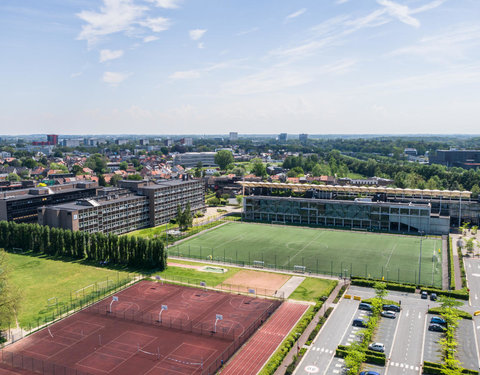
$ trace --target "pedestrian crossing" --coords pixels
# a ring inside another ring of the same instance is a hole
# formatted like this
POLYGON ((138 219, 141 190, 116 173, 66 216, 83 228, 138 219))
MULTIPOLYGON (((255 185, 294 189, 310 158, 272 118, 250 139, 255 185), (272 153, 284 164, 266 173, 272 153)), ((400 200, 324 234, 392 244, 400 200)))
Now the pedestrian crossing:
POLYGON ((311 351, 316 351, 316 352, 332 354, 334 353, 334 350, 328 349, 321 347, 323 348, 317 347, 313 347, 312 346, 311 351))
POLYGON ((394 362, 390 362, 390 366, 404 368, 404 369, 408 369, 412 370, 419 371, 419 367, 418 366, 410 365, 402 363, 394 362))

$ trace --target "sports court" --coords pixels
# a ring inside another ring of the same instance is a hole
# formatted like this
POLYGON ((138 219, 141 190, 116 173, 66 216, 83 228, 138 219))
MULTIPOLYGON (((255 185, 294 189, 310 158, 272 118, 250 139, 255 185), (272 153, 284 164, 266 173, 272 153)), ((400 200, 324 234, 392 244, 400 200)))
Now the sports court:
POLYGON ((418 281, 419 264, 421 258, 421 284, 441 286, 442 276, 441 255, 442 240, 437 237, 426 237, 341 230, 318 229, 292 226, 250 223, 229 223, 187 240, 169 249, 169 255, 222 261, 269 268, 294 270, 300 268, 308 272, 345 277, 354 276, 380 279, 384 276, 385 280, 414 283, 418 281), (422 252, 420 257, 420 247, 422 252))
POLYGON ((10 346, 2 352, 2 363, 27 371, 23 373, 88 375, 113 374, 124 375, 137 374, 142 375, 213 374, 262 324, 280 305, 281 301, 173 285, 150 281, 141 281, 117 294, 73 315, 10 346))

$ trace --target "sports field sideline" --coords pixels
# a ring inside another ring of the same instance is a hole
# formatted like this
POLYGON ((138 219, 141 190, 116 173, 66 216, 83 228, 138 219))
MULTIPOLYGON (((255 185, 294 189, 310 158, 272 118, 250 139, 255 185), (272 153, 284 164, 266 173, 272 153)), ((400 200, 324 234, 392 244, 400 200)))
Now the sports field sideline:
MULTIPOLYGON (((280 269, 292 269, 296 266, 304 266, 307 272, 346 277, 352 276, 379 278, 383 277, 387 280, 413 283, 418 281, 420 246, 421 237, 337 230, 316 229, 290 226, 247 223, 229 223, 183 242, 169 249, 169 255, 203 259, 210 259, 240 264, 261 266, 262 261, 265 267, 280 269)), ((441 288, 442 275, 441 262, 441 238, 423 237, 422 243, 421 274, 420 282, 425 285, 434 285, 441 288)))

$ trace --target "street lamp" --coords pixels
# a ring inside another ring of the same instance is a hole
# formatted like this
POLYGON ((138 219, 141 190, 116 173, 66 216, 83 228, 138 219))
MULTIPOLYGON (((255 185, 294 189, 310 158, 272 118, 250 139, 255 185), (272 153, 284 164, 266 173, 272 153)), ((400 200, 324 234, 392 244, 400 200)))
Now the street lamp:
POLYGON ((420 249, 419 264, 419 268, 418 283, 420 286, 421 271, 421 267, 422 249, 422 244, 423 236, 425 232, 423 231, 419 231, 420 237, 421 235, 420 242, 420 249))

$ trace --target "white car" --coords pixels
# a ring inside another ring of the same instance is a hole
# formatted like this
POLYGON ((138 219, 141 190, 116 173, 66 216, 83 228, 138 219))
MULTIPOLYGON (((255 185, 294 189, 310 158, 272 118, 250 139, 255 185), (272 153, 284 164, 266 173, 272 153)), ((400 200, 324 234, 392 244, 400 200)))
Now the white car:
POLYGON ((373 351, 384 353, 385 351, 384 344, 382 343, 378 343, 376 342, 369 345, 368 348, 369 349, 373 351))
POLYGON ((392 311, 382 311, 381 314, 382 317, 390 318, 391 319, 395 319, 396 317, 396 313, 392 311))

